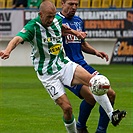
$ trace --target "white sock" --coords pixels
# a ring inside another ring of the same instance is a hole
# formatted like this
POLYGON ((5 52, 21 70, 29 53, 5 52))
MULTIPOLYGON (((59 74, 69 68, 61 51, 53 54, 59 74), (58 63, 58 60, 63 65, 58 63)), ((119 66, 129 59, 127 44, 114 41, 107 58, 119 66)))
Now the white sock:
POLYGON ((76 122, 75 117, 73 121, 73 122, 69 124, 67 124, 64 122, 67 132, 68 133, 77 133, 76 126, 76 122))
POLYGON ((110 120, 111 120, 113 109, 113 108, 107 95, 108 94, 106 94, 99 96, 93 94, 95 100, 100 104, 107 114, 110 120))

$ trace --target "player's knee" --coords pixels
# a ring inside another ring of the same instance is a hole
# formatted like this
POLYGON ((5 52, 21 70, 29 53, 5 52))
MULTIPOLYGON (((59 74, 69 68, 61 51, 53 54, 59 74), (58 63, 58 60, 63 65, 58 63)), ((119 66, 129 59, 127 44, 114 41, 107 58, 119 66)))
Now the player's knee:
POLYGON ((64 115, 66 119, 70 120, 72 115, 72 107, 70 105, 66 105, 63 109, 64 115))
POLYGON ((72 113, 72 107, 70 103, 63 100, 58 100, 57 104, 58 102, 58 104, 61 108, 64 114, 64 118, 67 120, 71 119, 72 113))
POLYGON ((91 92, 88 87, 89 86, 82 86, 81 90, 80 91, 80 95, 84 98, 86 102, 93 106, 94 106, 96 102, 91 92))
POLYGON ((67 104, 64 108, 64 113, 71 114, 72 113, 72 109, 71 105, 67 104))
POLYGON ((59 99, 57 103, 58 103, 58 104, 62 109, 65 115, 66 114, 71 114, 72 112, 72 108, 70 103, 65 101, 65 100, 60 101, 62 100, 59 101, 59 99))
POLYGON ((107 94, 111 102, 114 102, 115 100, 116 94, 114 90, 113 89, 109 89, 108 93, 107 94))
POLYGON ((85 97, 86 102, 93 106, 94 106, 96 102, 93 96, 94 95, 89 95, 86 99, 85 97))

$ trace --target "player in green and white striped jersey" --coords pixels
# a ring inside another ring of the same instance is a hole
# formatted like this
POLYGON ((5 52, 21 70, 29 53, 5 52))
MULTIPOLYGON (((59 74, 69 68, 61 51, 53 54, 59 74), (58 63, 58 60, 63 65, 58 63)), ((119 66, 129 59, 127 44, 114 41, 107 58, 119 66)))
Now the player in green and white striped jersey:
MULTIPOLYGON (((61 33, 62 21, 60 17, 56 16, 55 17, 51 25, 46 28, 46 26, 44 27, 41 23, 40 17, 41 15, 30 21, 17 35, 17 36, 21 36, 25 42, 26 41, 31 42, 33 49, 31 57, 32 57, 33 63, 35 67, 35 70, 39 72, 40 76, 41 75, 45 73, 52 74, 62 69, 62 65, 68 63, 68 58, 65 57, 64 54, 63 50, 61 33)), ((54 17, 53 15, 52 18, 54 17)), ((50 21, 49 24, 51 23, 50 21)))
POLYGON ((88 85, 92 75, 87 72, 87 71, 77 64, 69 60, 65 55, 63 51, 62 40, 62 33, 63 31, 63 35, 70 33, 75 35, 78 37, 83 39, 85 35, 85 33, 75 31, 64 26, 62 27, 62 19, 58 16, 56 16, 56 9, 54 5, 54 4, 49 1, 45 1, 41 3, 38 17, 34 19, 29 22, 24 27, 9 43, 5 50, 0 50, 0 55, 2 59, 6 59, 9 58, 10 54, 15 47, 21 43, 25 41, 30 42, 32 47, 31 59, 32 57, 34 67, 38 77, 46 89, 50 96, 61 108, 63 112, 63 120, 66 127, 68 133, 76 133, 76 124, 73 113, 72 112, 72 108, 70 103, 65 93, 64 85, 73 86, 71 85, 81 84, 88 85))

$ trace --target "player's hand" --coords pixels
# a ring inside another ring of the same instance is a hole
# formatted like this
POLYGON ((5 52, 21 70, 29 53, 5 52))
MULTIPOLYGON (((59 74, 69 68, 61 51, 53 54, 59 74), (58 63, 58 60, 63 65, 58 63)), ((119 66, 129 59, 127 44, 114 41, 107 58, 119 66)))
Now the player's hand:
POLYGON ((109 58, 107 54, 103 52, 96 51, 96 56, 101 57, 103 60, 105 58, 107 62, 109 59, 109 58))
POLYGON ((62 24, 62 30, 71 30, 71 28, 64 24, 62 24))
POLYGON ((62 36, 67 36, 71 31, 71 27, 70 29, 67 25, 63 24, 62 25, 62 36))
POLYGON ((87 34, 86 32, 78 31, 72 29, 66 25, 64 24, 62 24, 62 36, 67 36, 69 34, 75 35, 78 39, 85 39, 86 38, 87 34))
POLYGON ((78 31, 71 29, 72 34, 74 35, 79 39, 85 39, 87 35, 87 33, 86 32, 78 31))
POLYGON ((2 50, 1 49, 0 54, 1 59, 5 59, 4 60, 9 58, 10 53, 5 51, 6 50, 2 50))
POLYGON ((87 33, 86 32, 78 31, 77 36, 79 39, 85 39, 87 35, 87 33))

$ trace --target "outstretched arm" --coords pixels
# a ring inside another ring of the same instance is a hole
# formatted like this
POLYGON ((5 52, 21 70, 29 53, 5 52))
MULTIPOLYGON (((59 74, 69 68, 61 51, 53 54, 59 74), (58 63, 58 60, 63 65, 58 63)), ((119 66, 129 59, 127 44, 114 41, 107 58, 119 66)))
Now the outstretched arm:
POLYGON ((68 36, 66 35, 71 34, 78 37, 80 39, 85 39, 87 34, 85 33, 87 32, 77 31, 72 29, 67 26, 68 25, 62 24, 62 35, 64 36, 68 36))
POLYGON ((1 59, 5 59, 4 60, 9 58, 11 52, 16 46, 22 42, 23 42, 23 39, 21 37, 17 36, 13 38, 8 44, 5 50, 0 50, 0 55, 1 59))
POLYGON ((104 52, 101 52, 92 47, 88 42, 83 42, 82 45, 82 51, 84 51, 86 53, 95 55, 102 58, 103 60, 105 58, 107 62, 109 59, 108 55, 104 52))

